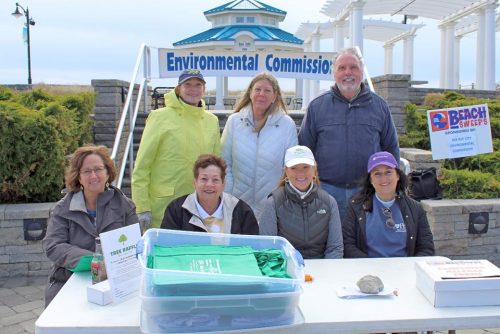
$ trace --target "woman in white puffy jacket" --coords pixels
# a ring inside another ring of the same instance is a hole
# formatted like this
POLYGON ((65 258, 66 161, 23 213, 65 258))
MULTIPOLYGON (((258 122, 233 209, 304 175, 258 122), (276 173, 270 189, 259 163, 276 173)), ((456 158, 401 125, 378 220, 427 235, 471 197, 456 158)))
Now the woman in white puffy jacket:
POLYGON ((258 220, 266 198, 276 187, 283 172, 283 163, 286 150, 298 143, 295 123, 287 113, 278 82, 275 77, 268 73, 264 72, 255 76, 237 105, 233 114, 229 116, 222 134, 221 143, 221 154, 228 164, 225 191, 250 204, 258 220))

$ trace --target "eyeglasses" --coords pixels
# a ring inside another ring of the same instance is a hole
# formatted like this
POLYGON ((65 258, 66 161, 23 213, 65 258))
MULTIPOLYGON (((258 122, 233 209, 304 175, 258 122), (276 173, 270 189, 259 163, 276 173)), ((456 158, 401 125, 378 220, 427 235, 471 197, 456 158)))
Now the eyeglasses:
POLYGON ((106 169, 106 167, 102 166, 101 166, 90 169, 86 169, 80 170, 80 174, 84 175, 85 176, 89 176, 93 173, 92 172, 96 174, 97 175, 101 175, 106 169))
POLYGON ((395 229, 395 222, 392 215, 392 211, 388 208, 383 208, 382 211, 384 216, 386 220, 385 225, 390 229, 395 229))

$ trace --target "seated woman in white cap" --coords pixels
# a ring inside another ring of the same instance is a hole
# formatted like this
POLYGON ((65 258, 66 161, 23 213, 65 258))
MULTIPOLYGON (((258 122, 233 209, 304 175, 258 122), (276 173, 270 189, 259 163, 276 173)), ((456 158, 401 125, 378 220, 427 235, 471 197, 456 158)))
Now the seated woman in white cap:
POLYGON ((306 259, 323 258, 343 258, 343 246, 341 225, 337 203, 327 192, 319 188, 319 179, 315 160, 313 154, 307 146, 294 146, 287 150, 285 156, 285 171, 279 182, 278 188, 274 190, 265 203, 260 222, 260 235, 277 235, 286 238, 306 259))
POLYGON ((346 258, 381 257, 429 256, 434 255, 433 237, 424 211, 420 203, 410 198, 407 194, 407 177, 398 167, 398 163, 392 154, 388 152, 378 152, 369 157, 367 171, 362 190, 351 199, 347 209, 346 218, 343 223, 344 254, 346 258))

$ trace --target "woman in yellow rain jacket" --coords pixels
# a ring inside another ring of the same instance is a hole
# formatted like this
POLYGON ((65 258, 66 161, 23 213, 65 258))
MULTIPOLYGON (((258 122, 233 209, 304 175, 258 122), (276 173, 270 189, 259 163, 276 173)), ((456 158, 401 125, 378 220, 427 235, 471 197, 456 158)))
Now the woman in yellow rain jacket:
POLYGON ((152 111, 148 117, 139 148, 132 178, 132 198, 135 203, 141 226, 144 230, 150 227, 159 227, 161 223, 167 205, 174 199, 183 195, 193 192, 192 171, 194 163, 200 154, 207 153, 219 154, 220 146, 220 135, 218 119, 212 113, 205 111, 205 105, 202 98, 205 90, 205 81, 199 70, 193 69, 183 71, 179 78, 178 84, 174 90, 165 95, 165 108, 152 111))

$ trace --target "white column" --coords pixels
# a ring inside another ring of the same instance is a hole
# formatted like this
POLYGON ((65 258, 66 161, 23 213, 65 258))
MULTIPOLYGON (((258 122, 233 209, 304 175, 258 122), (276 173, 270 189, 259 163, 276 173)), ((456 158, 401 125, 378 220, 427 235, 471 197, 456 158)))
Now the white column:
POLYGON ((352 41, 351 46, 358 46, 363 55, 363 10, 364 2, 362 1, 351 2, 351 12, 352 30, 351 39, 352 41))
POLYGON ((354 40, 353 42, 354 36, 353 38, 354 32, 353 24, 354 25, 353 13, 354 12, 350 11, 349 16, 348 37, 349 39, 349 47, 353 47, 354 45, 354 40))
POLYGON ((383 45, 384 49, 384 74, 392 74, 393 72, 393 51, 394 45, 395 44, 391 43, 389 44, 385 44, 383 45))
POLYGON ((455 48, 454 57, 455 55, 454 64, 454 69, 453 84, 453 88, 459 88, 460 78, 460 41, 463 36, 455 36, 455 48))
MULTIPOLYGON (((310 101, 310 80, 308 79, 304 79, 303 82, 303 106, 306 105, 308 105, 310 101)), ((312 51, 311 50, 311 46, 310 42, 303 44, 304 50, 306 52, 312 51)))
POLYGON ((446 54, 446 50, 445 41, 446 31, 444 26, 441 25, 439 26, 441 38, 440 43, 440 75, 439 88, 445 88, 445 74, 446 54))
POLYGON ((223 77, 221 76, 217 76, 216 79, 216 103, 214 107, 215 110, 223 110, 225 109, 223 101, 223 77))
POLYGON ((484 59, 485 41, 485 13, 484 9, 477 10, 478 28, 477 33, 476 56, 476 78, 475 89, 484 89, 484 73, 485 63, 484 59))
POLYGON ((496 30, 495 21, 495 12, 496 4, 490 4, 485 7, 484 16, 485 27, 484 34, 485 47, 484 52, 484 79, 483 89, 490 90, 495 90, 495 28, 496 30))
POLYGON ((299 97, 303 98, 303 79, 296 79, 295 82, 295 97, 299 97))
POLYGON ((335 23, 334 50, 332 51, 336 52, 344 48, 344 31, 345 21, 336 21, 335 23))
MULTIPOLYGON (((320 42, 321 34, 320 30, 318 26, 313 33, 311 39, 311 46, 312 52, 320 52, 320 42)), ((318 96, 319 92, 320 82, 319 80, 313 80, 312 82, 311 93, 310 98, 312 99, 317 96, 318 96)))
POLYGON ((404 55, 403 62, 403 74, 408 74, 412 77, 409 79, 413 80, 414 79, 413 74, 413 67, 414 41, 415 33, 414 30, 411 34, 404 38, 403 43, 403 51, 404 55))
POLYGON ((228 78, 229 77, 225 76, 223 78, 223 93, 222 91, 223 97, 225 97, 229 96, 228 82, 228 78))
POLYGON ((454 46, 455 40, 455 28, 456 22, 451 22, 446 25, 446 54, 445 77, 445 88, 453 88, 454 72, 454 64, 455 56, 454 58, 455 44, 454 46))

